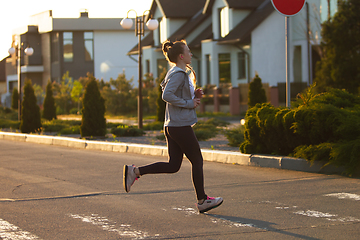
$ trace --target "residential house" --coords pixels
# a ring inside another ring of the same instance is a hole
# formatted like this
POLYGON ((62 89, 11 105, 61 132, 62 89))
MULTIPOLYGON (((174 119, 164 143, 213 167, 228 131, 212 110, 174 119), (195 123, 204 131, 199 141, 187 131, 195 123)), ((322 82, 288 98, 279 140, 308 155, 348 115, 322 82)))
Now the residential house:
MULTIPOLYGON (((154 18, 159 19, 160 27, 145 37, 142 42, 143 50, 143 73, 150 72, 156 77, 168 66, 161 51, 161 44, 169 38, 171 41, 185 39, 194 55, 192 65, 198 76, 198 86, 214 85, 218 87, 225 86, 240 87, 249 83, 257 73, 262 79, 263 83, 268 85, 268 99, 274 94, 277 94, 272 98, 278 105, 285 102, 286 62, 285 35, 285 17, 275 10, 270 0, 186 0, 182 1, 160 0, 154 0, 151 7, 151 12, 154 18)), ((315 64, 319 59, 318 49, 321 38, 321 10, 324 4, 324 0, 308 0, 300 13, 290 18, 289 28, 290 50, 288 54, 290 61, 289 71, 292 88, 291 96, 293 97, 313 81, 315 64)), ((129 55, 138 54, 137 46, 128 52, 129 55)), ((243 101, 247 101, 247 96, 239 96, 243 101)))
MULTIPOLYGON (((138 74, 138 64, 136 60, 126 55, 128 51, 137 41, 134 31, 134 27, 128 30, 123 29, 119 24, 122 19, 118 18, 89 18, 87 12, 81 12, 79 18, 53 18, 51 10, 34 15, 30 19, 30 25, 14 30, 13 34, 13 47, 15 38, 20 38, 22 42, 34 49, 34 54, 31 56, 21 55, 21 71, 22 87, 26 78, 31 79, 33 84, 41 85, 44 90, 48 80, 60 82, 65 73, 69 71, 69 77, 75 80, 85 76, 90 72, 98 79, 103 79, 108 82, 110 78, 116 79, 120 73, 125 73, 127 79, 135 78, 138 74)), ((2 99, 2 103, 8 105, 12 90, 18 83, 16 53, 6 60, 6 93, 2 99)), ((135 86, 138 81, 134 81, 135 86)))

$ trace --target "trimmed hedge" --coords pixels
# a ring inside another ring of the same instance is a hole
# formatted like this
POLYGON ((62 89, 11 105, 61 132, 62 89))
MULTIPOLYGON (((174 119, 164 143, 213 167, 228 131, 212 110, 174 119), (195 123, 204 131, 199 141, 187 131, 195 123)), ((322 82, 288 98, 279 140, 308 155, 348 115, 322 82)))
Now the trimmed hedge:
POLYGON ((299 98, 292 109, 282 108, 276 108, 269 104, 258 104, 247 111, 244 136, 245 141, 240 146, 241 152, 251 154, 263 154, 286 155, 302 158, 312 161, 326 161, 326 164, 333 164, 337 166, 344 166, 348 174, 350 175, 360 170, 360 101, 360 96, 356 96, 349 93, 344 90, 332 89, 327 92, 320 94, 316 94, 310 89, 299 98))

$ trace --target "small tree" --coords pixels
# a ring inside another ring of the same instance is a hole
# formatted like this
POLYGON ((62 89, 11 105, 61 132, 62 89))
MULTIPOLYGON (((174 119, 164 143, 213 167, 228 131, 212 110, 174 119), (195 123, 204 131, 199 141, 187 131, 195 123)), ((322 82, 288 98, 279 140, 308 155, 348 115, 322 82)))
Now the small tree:
POLYGON ((316 74, 314 81, 317 85, 316 89, 320 92, 326 91, 329 87, 341 89, 346 89, 348 92, 356 94, 359 92, 360 82, 360 70, 359 66, 360 58, 360 26, 360 14, 358 13, 360 8, 360 0, 351 0, 345 1, 343 0, 339 1, 338 10, 336 14, 322 25, 322 44, 324 55, 321 61, 317 63, 316 74))
POLYGON ((37 106, 37 102, 31 80, 26 80, 24 88, 24 97, 22 103, 21 118, 20 129, 22 133, 26 133, 37 132, 42 127, 41 122, 40 109, 38 105, 37 106))
POLYGON ((48 120, 56 119, 57 118, 56 113, 55 100, 53 96, 52 85, 53 84, 49 81, 46 87, 46 95, 44 100, 43 118, 44 118, 48 120))
POLYGON ((19 96, 17 88, 14 88, 13 91, 12 97, 11 108, 15 110, 16 109, 18 109, 18 100, 19 96))
POLYGON ((77 107, 79 113, 80 107, 80 103, 82 98, 83 92, 83 86, 80 81, 74 81, 73 88, 71 92, 71 97, 73 101, 77 102, 77 107))
POLYGON ((267 101, 266 95, 262 85, 262 81, 260 77, 259 77, 257 73, 255 77, 253 80, 250 84, 249 87, 248 100, 248 104, 249 108, 253 107, 258 103, 266 103, 267 101))
POLYGON ((158 96, 156 100, 157 109, 156 110, 156 121, 164 122, 165 118, 165 113, 166 103, 163 101, 162 96, 162 89, 160 85, 161 82, 165 79, 166 73, 166 69, 165 69, 156 80, 156 84, 158 85, 158 96))
POLYGON ((80 131, 82 137, 97 136, 101 137, 105 136, 106 132, 106 120, 104 116, 105 114, 105 100, 101 97, 99 89, 98 84, 94 76, 88 73, 89 80, 85 88, 83 100, 82 117, 82 121, 80 131))

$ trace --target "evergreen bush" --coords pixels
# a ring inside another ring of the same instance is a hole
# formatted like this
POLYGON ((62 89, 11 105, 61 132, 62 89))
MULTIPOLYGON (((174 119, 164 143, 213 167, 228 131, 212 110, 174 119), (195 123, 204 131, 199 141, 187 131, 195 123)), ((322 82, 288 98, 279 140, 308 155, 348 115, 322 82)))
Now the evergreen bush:
POLYGON ((157 109, 156 110, 156 121, 160 122, 164 122, 165 120, 165 113, 166 103, 162 98, 162 89, 160 85, 161 82, 165 79, 166 73, 166 68, 161 74, 157 80, 158 92, 158 96, 156 100, 157 109))
POLYGON ((46 95, 44 100, 43 111, 43 118, 47 119, 48 120, 56 119, 57 118, 56 113, 55 98, 54 100, 52 88, 52 84, 50 81, 47 83, 46 90, 46 95))
POLYGON ((160 122, 156 121, 154 122, 152 122, 144 125, 143 128, 145 130, 162 130, 164 127, 164 122, 160 122))
POLYGON ((88 75, 89 80, 85 88, 85 91, 83 99, 82 118, 81 127, 80 129, 81 137, 92 137, 90 136, 99 137, 104 137, 106 133, 106 129, 105 108, 105 101, 100 94, 97 81, 93 75, 89 74, 88 75))
POLYGON ((19 98, 18 89, 16 88, 13 89, 12 97, 11 108, 15 110, 16 109, 18 109, 18 102, 19 98))
POLYGON ((249 108, 253 107, 258 103, 266 103, 267 101, 266 95, 262 85, 262 81, 260 77, 256 74, 255 78, 252 81, 249 86, 248 103, 249 108))
POLYGON ((40 109, 38 105, 37 104, 37 100, 35 96, 34 89, 33 89, 31 80, 27 80, 25 81, 24 90, 24 97, 22 103, 21 116, 20 129, 22 133, 26 133, 39 132, 42 126, 41 122, 40 109))
POLYGON ((254 107, 249 109, 245 117, 246 121, 244 135, 244 141, 240 146, 241 152, 249 154, 263 154, 288 155, 306 159, 310 161, 324 161, 339 166, 345 166, 349 175, 360 170, 359 152, 360 146, 360 96, 353 95, 344 90, 334 89, 329 89, 329 91, 321 94, 311 93, 307 93, 298 100, 296 106, 290 109, 284 108, 276 108, 269 104, 258 104, 254 107))

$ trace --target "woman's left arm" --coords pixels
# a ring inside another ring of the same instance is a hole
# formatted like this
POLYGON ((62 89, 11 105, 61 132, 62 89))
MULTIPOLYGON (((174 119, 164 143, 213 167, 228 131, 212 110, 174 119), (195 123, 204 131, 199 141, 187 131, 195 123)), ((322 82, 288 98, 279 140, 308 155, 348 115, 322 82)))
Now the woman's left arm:
POLYGON ((189 108, 194 108, 194 102, 191 98, 187 100, 176 96, 175 93, 182 84, 183 86, 185 79, 186 74, 182 72, 178 72, 173 75, 166 85, 162 95, 162 99, 170 104, 171 104, 178 107, 189 108))

